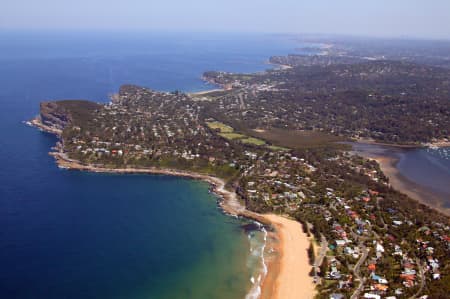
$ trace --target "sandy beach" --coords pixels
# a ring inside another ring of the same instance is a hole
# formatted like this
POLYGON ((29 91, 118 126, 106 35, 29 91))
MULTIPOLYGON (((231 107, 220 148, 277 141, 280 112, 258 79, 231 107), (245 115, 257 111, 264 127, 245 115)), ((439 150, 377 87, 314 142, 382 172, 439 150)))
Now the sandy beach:
POLYGON ((212 89, 208 90, 195 92, 189 93, 190 96, 200 96, 210 94, 208 93, 219 92, 224 91, 224 89, 222 88, 215 88, 217 89, 212 89))
POLYGON ((312 277, 309 274, 311 267, 308 260, 307 251, 310 241, 299 222, 277 215, 269 214, 263 216, 270 221, 276 230, 279 242, 277 248, 279 255, 274 263, 269 264, 269 275, 264 284, 262 298, 281 299, 295 299, 299 298, 306 299, 313 298, 316 292, 312 277))
POLYGON ((312 278, 309 274, 311 267, 308 260, 307 251, 310 241, 299 222, 280 216, 272 214, 265 214, 263 215, 247 210, 239 200, 235 192, 231 192, 225 188, 225 181, 219 178, 190 172, 166 169, 152 168, 133 168, 111 169, 81 164, 77 161, 69 159, 63 153, 57 152, 51 152, 60 167, 69 169, 105 173, 133 173, 170 175, 202 180, 208 182, 213 188, 213 192, 221 197, 219 204, 225 212, 231 215, 242 216, 276 228, 272 238, 278 241, 272 244, 276 255, 267 259, 268 267, 268 275, 263 279, 261 299, 281 299, 300 298, 304 299, 313 298, 315 294, 315 286, 312 278))
MULTIPOLYGON (((312 279, 309 275, 311 268, 308 258, 307 251, 310 241, 299 222, 280 216, 272 214, 260 214, 247 210, 240 201, 236 193, 225 189, 226 182, 222 179, 212 176, 192 172, 169 169, 153 168, 106 168, 99 165, 87 165, 70 158, 63 152, 57 151, 48 153, 55 158, 57 164, 60 168, 74 170, 102 173, 137 174, 156 174, 177 176, 206 181, 212 186, 212 191, 221 198, 219 204, 224 211, 231 215, 240 216, 255 220, 263 224, 274 228, 270 238, 276 241, 271 243, 271 248, 275 254, 267 258, 268 272, 263 281, 261 299, 281 299, 300 298, 304 299, 313 298, 315 293, 315 286, 312 279)), ((45 125, 41 123, 40 119, 36 118, 30 123, 40 129, 60 136, 61 131, 45 125)))

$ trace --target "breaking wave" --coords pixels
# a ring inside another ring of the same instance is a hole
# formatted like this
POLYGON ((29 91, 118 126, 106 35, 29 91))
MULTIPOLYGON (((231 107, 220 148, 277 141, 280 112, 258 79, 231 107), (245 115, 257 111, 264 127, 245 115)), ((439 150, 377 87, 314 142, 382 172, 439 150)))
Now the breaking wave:
POLYGON ((267 241, 267 231, 261 223, 255 222, 256 225, 258 225, 259 229, 258 231, 250 233, 248 235, 250 242, 250 255, 249 260, 247 264, 251 269, 256 269, 250 279, 252 286, 249 292, 244 299, 258 299, 261 295, 261 291, 262 283, 264 279, 267 274, 268 270, 264 255, 267 241))

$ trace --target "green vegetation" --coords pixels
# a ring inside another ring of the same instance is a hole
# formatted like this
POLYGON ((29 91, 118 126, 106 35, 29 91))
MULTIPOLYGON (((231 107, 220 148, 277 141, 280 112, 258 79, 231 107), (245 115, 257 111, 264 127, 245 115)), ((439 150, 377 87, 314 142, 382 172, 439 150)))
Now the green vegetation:
POLYGON ((265 141, 257 138, 251 137, 247 137, 249 138, 240 139, 241 142, 246 144, 250 144, 254 145, 261 146, 266 144, 265 141))
MULTIPOLYGON (((229 140, 238 140, 243 143, 252 145, 261 146, 266 144, 267 143, 263 140, 238 133, 235 133, 233 128, 221 122, 215 121, 211 121, 213 122, 206 122, 207 126, 212 129, 214 130, 218 130, 220 132, 218 135, 229 140)), ((279 150, 282 148, 278 148, 274 150, 279 150)))
MULTIPOLYGON (((392 189, 377 163, 345 152, 346 146, 336 143, 352 136, 373 136, 393 142, 418 142, 444 134, 448 127, 448 105, 444 106, 443 93, 449 91, 446 71, 387 62, 345 66, 337 65, 276 71, 254 76, 217 73, 218 78, 225 83, 230 79, 234 89, 211 101, 200 101, 182 93, 162 93, 135 86, 123 86, 112 104, 104 105, 81 102, 57 102, 41 106, 41 113, 47 122, 64 128, 61 146, 69 158, 101 167, 156 167, 190 171, 222 177, 245 203, 247 209, 257 212, 281 213, 297 219, 316 240, 325 240, 329 249, 324 264, 320 265, 321 281, 319 298, 328 298, 330 293, 339 292, 350 298, 356 289, 355 281, 365 281, 364 290, 375 287, 368 270, 369 263, 376 263, 376 274, 388 280, 389 289, 382 296, 394 295, 394 290, 401 288, 408 297, 418 290, 418 275, 405 287, 400 273, 413 269, 418 274, 422 263, 432 264, 430 256, 441 264, 424 274, 427 283, 423 294, 435 295, 449 293, 449 218, 392 189), (408 96, 408 101, 397 93, 400 86, 408 96), (419 102, 418 95, 435 98, 429 101, 419 102), (442 279, 433 279, 431 274, 440 274, 442 279), (411 122, 412 118, 430 125, 411 122), (353 267, 358 261, 360 270, 353 267), (416 97, 412 91, 419 89, 416 97), (382 245, 384 250, 375 251, 382 245)), ((313 262, 314 252, 311 246, 307 253, 313 262)))
POLYGON ((291 150, 289 148, 272 145, 270 145, 266 147, 270 149, 270 150, 277 151, 287 151, 291 150))
POLYGON ((315 260, 314 248, 312 243, 310 243, 310 245, 307 250, 307 252, 310 266, 311 265, 313 265, 315 260))
POLYGON ((274 128, 264 130, 254 130, 250 133, 255 136, 263 139, 275 145, 284 148, 308 148, 322 146, 335 142, 341 141, 345 140, 341 137, 334 136, 329 134, 317 131, 306 131, 286 129, 274 128))
POLYGON ((208 127, 214 130, 219 130, 219 132, 224 133, 231 133, 235 130, 233 128, 220 122, 215 121, 213 122, 207 122, 205 123, 209 126, 208 127))
MULTIPOLYGON (((352 58, 339 58, 331 64, 329 56, 321 57, 298 56, 299 64, 294 63, 292 68, 285 70, 274 70, 252 75, 244 75, 219 72, 209 72, 204 75, 211 82, 234 87, 229 92, 206 105, 208 112, 236 128, 248 129, 263 128, 273 128, 322 132, 335 136, 356 138, 365 137, 386 143, 415 144, 432 141, 434 139, 449 139, 450 115, 448 111, 448 95, 450 91, 450 70, 431 66, 401 61, 369 61, 361 59, 355 62, 352 58)), ((299 145, 287 140, 289 144, 294 143, 291 147, 314 146, 327 136, 318 136, 318 140, 299 145)), ((276 139, 273 144, 283 146, 284 141, 276 139)), ((254 136, 265 139, 264 136, 254 136)))
POLYGON ((242 134, 236 133, 219 133, 219 135, 225 138, 230 140, 239 139, 245 138, 246 136, 242 134))

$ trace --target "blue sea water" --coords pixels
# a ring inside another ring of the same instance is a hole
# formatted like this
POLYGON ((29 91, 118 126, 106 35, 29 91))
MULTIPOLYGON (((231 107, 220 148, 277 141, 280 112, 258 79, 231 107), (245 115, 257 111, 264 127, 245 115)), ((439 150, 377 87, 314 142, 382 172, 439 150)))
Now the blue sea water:
POLYGON ((22 121, 30 119, 38 113, 40 101, 71 98, 88 99, 100 102, 108 101, 108 94, 116 92, 121 84, 132 83, 160 90, 196 91, 212 88, 199 79, 204 70, 219 70, 241 72, 261 71, 269 67, 265 62, 272 55, 291 53, 298 46, 292 38, 285 36, 259 35, 150 33, 26 32, 0 32, 0 241, 0 298, 96 298, 243 298, 251 288, 250 279, 256 264, 251 258, 247 232, 242 229, 243 221, 226 216, 217 209, 216 198, 210 194, 206 183, 164 176, 92 174, 58 169, 48 152, 56 141, 55 137, 24 125, 22 121))

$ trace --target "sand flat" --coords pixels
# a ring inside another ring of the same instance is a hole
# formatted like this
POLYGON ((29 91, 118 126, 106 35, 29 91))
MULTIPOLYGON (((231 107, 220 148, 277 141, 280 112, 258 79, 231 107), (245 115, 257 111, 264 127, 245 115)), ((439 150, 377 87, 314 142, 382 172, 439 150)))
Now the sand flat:
POLYGON ((442 200, 439 194, 437 194, 431 190, 414 182, 410 180, 400 173, 400 172, 396 167, 398 160, 394 158, 385 156, 378 156, 374 157, 372 156, 368 157, 378 162, 383 173, 389 178, 389 182, 392 187, 397 190, 407 195, 411 198, 424 204, 430 206, 447 215, 450 215, 450 209, 443 206, 442 200))

